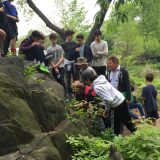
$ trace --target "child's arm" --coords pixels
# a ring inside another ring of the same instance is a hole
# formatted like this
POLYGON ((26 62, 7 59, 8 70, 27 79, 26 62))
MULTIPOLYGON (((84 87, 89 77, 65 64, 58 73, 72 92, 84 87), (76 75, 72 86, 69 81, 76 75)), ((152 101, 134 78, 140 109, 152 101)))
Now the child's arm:
POLYGON ((62 54, 61 57, 57 63, 56 62, 55 67, 59 67, 60 64, 64 62, 64 56, 62 54))

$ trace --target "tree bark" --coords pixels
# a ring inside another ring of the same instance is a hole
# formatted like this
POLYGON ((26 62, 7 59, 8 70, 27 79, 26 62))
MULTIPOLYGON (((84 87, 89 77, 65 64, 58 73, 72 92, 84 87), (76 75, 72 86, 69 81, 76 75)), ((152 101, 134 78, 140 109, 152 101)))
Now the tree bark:
MULTIPOLYGON (((90 45, 94 40, 94 34, 95 30, 100 29, 102 25, 106 14, 109 8, 109 7, 107 8, 101 7, 99 13, 100 11, 100 18, 98 22, 95 18, 95 22, 90 32, 88 38, 87 36, 86 44, 90 45)), ((109 6, 111 6, 110 5, 112 1, 113 0, 108 0, 109 6)), ((114 4, 114 1, 113 2, 114 4)))
POLYGON ((90 32, 88 38, 87 36, 86 44, 90 45, 94 40, 94 34, 95 30, 100 29, 102 25, 106 14, 108 9, 104 9, 106 10, 101 11, 101 17, 99 21, 100 22, 96 22, 96 20, 90 32))
POLYGON ((32 8, 33 11, 43 20, 47 27, 51 29, 52 30, 53 30, 60 35, 62 39, 65 39, 64 33, 64 29, 60 28, 55 25, 41 12, 36 6, 33 2, 32 0, 27 0, 27 4, 28 4, 30 8, 32 8))

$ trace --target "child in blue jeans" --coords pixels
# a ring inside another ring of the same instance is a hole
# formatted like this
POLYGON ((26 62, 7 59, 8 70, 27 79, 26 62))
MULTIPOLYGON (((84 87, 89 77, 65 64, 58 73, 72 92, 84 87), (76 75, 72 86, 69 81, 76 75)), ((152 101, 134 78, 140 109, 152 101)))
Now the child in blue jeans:
MULTIPOLYGON (((135 119, 138 119, 145 118, 145 116, 142 104, 138 103, 135 96, 132 94, 131 95, 131 101, 128 107, 129 107, 129 112, 131 117, 135 119), (136 109, 137 108, 138 109, 141 116, 142 117, 140 117, 136 114, 132 112, 132 109, 136 109)), ((132 93, 135 89, 133 85, 131 85, 131 91, 132 93)))

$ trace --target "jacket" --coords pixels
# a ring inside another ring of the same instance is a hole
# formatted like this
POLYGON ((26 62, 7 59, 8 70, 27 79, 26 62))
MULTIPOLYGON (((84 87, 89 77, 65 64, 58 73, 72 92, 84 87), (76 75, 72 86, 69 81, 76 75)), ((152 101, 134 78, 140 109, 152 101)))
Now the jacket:
POLYGON ((108 103, 111 108, 114 108, 119 106, 125 99, 122 93, 120 92, 111 85, 105 77, 106 76, 100 75, 98 78, 93 81, 92 85, 94 90, 96 94, 108 103))
MULTIPOLYGON (((84 46, 84 50, 83 54, 85 58, 86 58, 88 63, 92 61, 93 60, 93 56, 92 51, 90 47, 91 46, 85 45, 84 46)), ((81 57, 80 56, 80 53, 79 53, 74 50, 80 46, 78 45, 74 46, 74 47, 73 51, 71 55, 71 60, 74 60, 76 63, 77 58, 81 57)))
MULTIPOLYGON (((118 90, 123 93, 124 93, 126 100, 130 101, 131 99, 131 92, 130 83, 128 71, 123 67, 120 67, 119 77, 118 90)), ((111 71, 109 70, 108 69, 106 77, 109 82, 110 82, 110 75, 111 71)))

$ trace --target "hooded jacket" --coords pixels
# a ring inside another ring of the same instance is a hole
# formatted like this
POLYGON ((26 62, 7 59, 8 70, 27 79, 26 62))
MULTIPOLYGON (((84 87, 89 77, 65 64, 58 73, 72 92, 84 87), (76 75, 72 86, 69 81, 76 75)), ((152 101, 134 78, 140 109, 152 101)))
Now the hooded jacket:
POLYGON ((101 75, 96 79, 94 80, 92 84, 93 88, 97 95, 101 97, 103 99, 108 102, 109 106, 112 108, 114 108, 120 105, 125 99, 122 93, 120 92, 111 85, 105 77, 106 76, 101 75))
MULTIPOLYGON (((121 66, 120 69, 119 76, 118 91, 122 92, 120 93, 125 93, 125 96, 126 100, 130 101, 131 99, 131 91, 130 87, 131 89, 130 85, 130 81, 128 72, 125 68, 121 66)), ((110 82, 110 75, 111 71, 109 70, 108 69, 106 77, 109 82, 110 82)))

